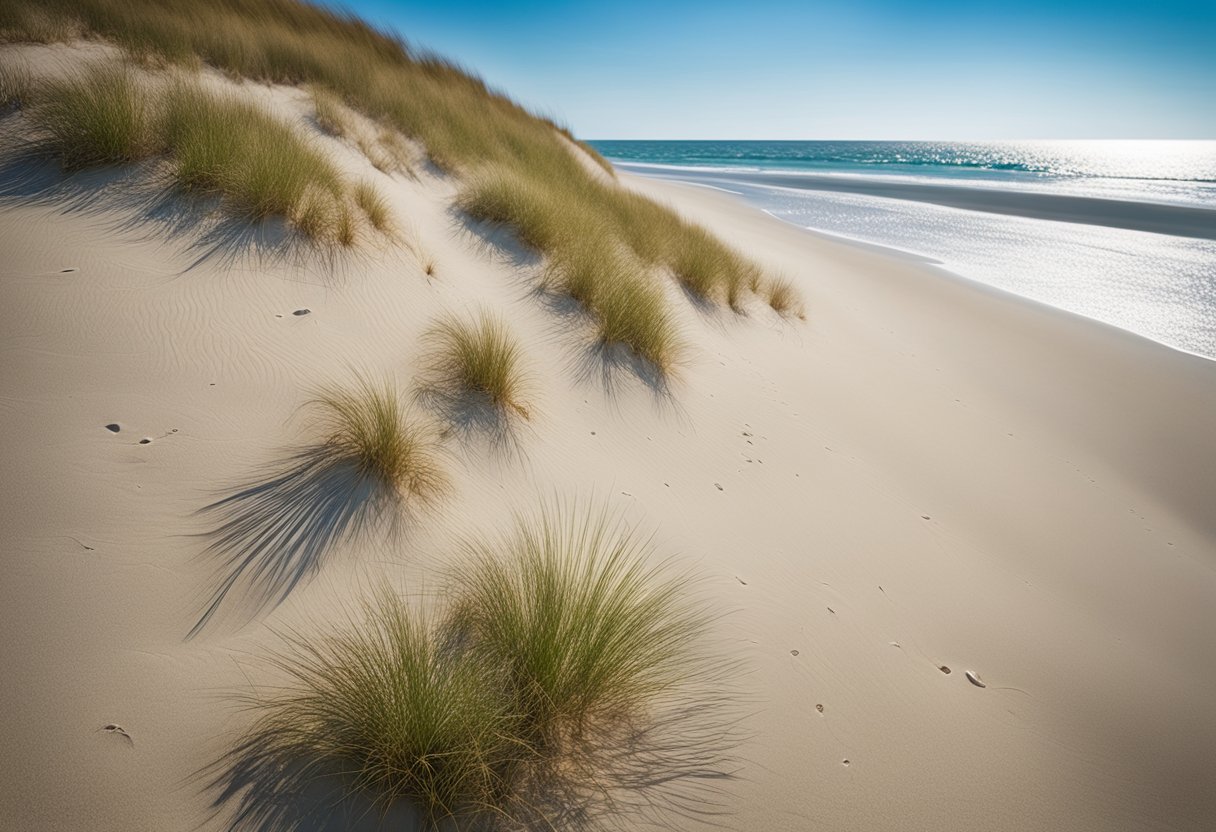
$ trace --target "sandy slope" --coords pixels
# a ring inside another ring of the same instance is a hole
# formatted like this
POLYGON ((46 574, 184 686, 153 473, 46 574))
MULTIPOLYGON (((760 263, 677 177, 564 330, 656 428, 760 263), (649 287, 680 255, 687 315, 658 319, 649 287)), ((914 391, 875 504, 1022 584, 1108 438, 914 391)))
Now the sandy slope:
MULTIPOLYGON (((723 653, 746 661, 752 713, 727 825, 737 829, 1012 830, 1210 829, 1216 817, 1216 627, 1216 434, 1216 365, 905 262, 812 236, 706 189, 626 179, 699 219, 796 283, 807 299, 808 322, 787 323, 757 306, 748 317, 698 311, 672 291, 691 349, 688 364, 666 397, 620 374, 610 384, 583 358, 582 337, 529 294, 528 267, 449 211, 454 185, 434 176, 385 178, 341 142, 323 139, 346 169, 377 181, 439 269, 430 281, 408 249, 376 247, 338 264, 206 251, 189 232, 172 237, 123 198, 122 174, 86 174, 63 189, 53 172, 5 169, 0 205, 0 446, 4 463, 0 512, 3 749, 0 753, 0 817, 9 829, 167 830, 225 828, 226 808, 213 813, 198 770, 225 750, 244 721, 227 694, 266 676, 256 658, 273 640, 271 627, 320 627, 383 577, 420 594, 434 588, 458 533, 489 528, 550 492, 595 494, 656 531, 660 548, 696 565, 725 616, 718 628, 723 653), (475 439, 450 441, 454 496, 399 541, 372 534, 323 553, 277 607, 237 592, 195 638, 187 638, 216 584, 216 561, 205 552, 214 518, 198 510, 248 483, 314 436, 301 406, 317 383, 350 379, 353 368, 409 382, 420 358, 419 336, 438 313, 485 304, 505 312, 534 362, 536 418, 509 454, 475 439), (114 721, 134 742, 96 729, 114 721), (964 670, 976 671, 989 687, 969 685, 964 670)), ((306 124, 307 103, 298 90, 253 90, 306 124)))

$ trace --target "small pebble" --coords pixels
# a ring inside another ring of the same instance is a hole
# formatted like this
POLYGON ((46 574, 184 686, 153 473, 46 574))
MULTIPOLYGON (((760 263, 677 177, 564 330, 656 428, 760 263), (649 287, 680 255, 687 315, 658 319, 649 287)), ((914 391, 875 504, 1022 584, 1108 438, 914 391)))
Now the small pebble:
POLYGON ((120 425, 116 423, 111 423, 104 426, 109 431, 113 433, 118 433, 121 429, 120 425))
POLYGON ((718 483, 714 483, 715 487, 720 491, 724 491, 724 488, 718 483))
POLYGON ((938 668, 943 673, 949 675, 952 671, 947 665, 943 665, 938 668))
POLYGON ((816 709, 819 713, 823 713, 824 711, 824 705, 820 703, 821 704, 816 704, 816 709))
POLYGON ((292 313, 295 316, 304 316, 310 314, 311 310, 307 308, 304 308, 296 310, 292 313))
POLYGON ((144 445, 152 443, 152 439, 148 437, 145 437, 139 440, 138 444, 144 445))
POLYGON ((797 649, 793 649, 791 650, 790 651, 791 655, 795 657, 799 655, 799 651, 797 649))

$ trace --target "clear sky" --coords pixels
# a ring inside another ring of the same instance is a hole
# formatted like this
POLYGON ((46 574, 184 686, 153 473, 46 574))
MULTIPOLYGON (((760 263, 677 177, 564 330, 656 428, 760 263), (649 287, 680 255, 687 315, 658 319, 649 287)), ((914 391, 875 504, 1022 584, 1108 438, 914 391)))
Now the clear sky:
POLYGON ((581 138, 864 139, 1216 138, 1216 0, 1069 0, 902 2, 871 0, 708 2, 463 2, 459 0, 349 0, 348 9, 480 73, 489 83, 530 107, 569 125, 581 138))

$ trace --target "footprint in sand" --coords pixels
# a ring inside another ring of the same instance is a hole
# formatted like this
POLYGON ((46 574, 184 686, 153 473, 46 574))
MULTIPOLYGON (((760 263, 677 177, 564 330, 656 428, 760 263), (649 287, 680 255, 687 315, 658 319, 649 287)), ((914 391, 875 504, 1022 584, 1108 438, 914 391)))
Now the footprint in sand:
POLYGON ((819 703, 817 703, 815 707, 818 713, 823 714, 825 709, 823 704, 819 703))

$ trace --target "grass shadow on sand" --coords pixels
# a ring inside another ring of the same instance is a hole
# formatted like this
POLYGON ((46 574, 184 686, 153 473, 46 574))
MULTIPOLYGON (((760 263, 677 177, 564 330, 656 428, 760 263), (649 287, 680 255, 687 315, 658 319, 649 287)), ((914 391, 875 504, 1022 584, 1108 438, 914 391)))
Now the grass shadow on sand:
POLYGON ((0 205, 44 205, 68 214, 82 214, 104 220, 112 232, 135 235, 138 239, 180 242, 191 259, 184 272, 209 263, 229 267, 250 258, 260 265, 287 263, 300 264, 317 258, 332 259, 337 255, 319 249, 277 217, 255 222, 221 212, 217 197, 183 193, 170 183, 162 161, 149 161, 121 167, 100 167, 67 174, 38 144, 28 143, 0 157, 0 205))
POLYGON ((360 469, 356 461, 325 444, 296 453, 286 463, 268 469, 264 475, 244 485, 233 494, 202 508, 201 515, 219 518, 218 524, 203 536, 210 540, 205 553, 218 560, 217 585, 188 636, 194 637, 209 624, 234 591, 240 595, 242 621, 248 621, 264 609, 281 603, 299 584, 315 575, 332 548, 376 529, 395 531, 404 511, 397 491, 360 469))
POLYGON ((450 390, 438 385, 424 385, 415 392, 417 402, 437 415, 445 425, 444 436, 451 435, 460 441, 485 450, 496 462, 524 462, 527 458, 524 439, 533 432, 523 418, 494 404, 487 395, 476 391, 450 390))

